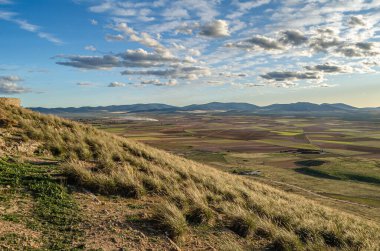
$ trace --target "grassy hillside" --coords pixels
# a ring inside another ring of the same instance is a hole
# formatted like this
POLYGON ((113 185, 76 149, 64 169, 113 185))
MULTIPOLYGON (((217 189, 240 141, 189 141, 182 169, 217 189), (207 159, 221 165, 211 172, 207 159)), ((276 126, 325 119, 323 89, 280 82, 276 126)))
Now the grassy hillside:
MULTIPOLYGON (((271 248, 275 250, 323 250, 328 249, 365 250, 378 250, 380 243, 380 228, 374 223, 368 222, 363 219, 321 206, 300 196, 293 195, 245 178, 225 173, 204 165, 178 157, 163 151, 77 123, 51 116, 43 115, 23 109, 0 104, 0 152, 3 157, 10 156, 48 158, 58 160, 59 166, 52 168, 52 172, 57 169, 70 185, 78 189, 85 189, 97 194, 137 200, 143 200, 147 203, 146 214, 153 227, 181 246, 191 237, 200 233, 204 235, 215 231, 235 233, 236 245, 231 250, 254 248, 271 248)), ((40 193, 13 176, 16 183, 0 181, 1 186, 16 186, 29 190, 33 196, 40 193)), ((11 165, 3 160, 4 172, 16 172, 18 168, 29 170, 25 165, 11 165)), ((70 197, 62 196, 62 202, 70 201, 70 197)), ((65 186, 60 185, 60 189, 66 190, 65 186)), ((72 209, 68 208, 69 218, 72 209)))

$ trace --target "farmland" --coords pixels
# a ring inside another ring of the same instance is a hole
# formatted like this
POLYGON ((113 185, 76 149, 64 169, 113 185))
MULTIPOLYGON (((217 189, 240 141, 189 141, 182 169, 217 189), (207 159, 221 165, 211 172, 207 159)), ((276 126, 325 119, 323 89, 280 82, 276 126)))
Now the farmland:
POLYGON ((121 114, 106 118, 99 116, 82 120, 95 126, 100 129, 110 132, 154 146, 199 162, 205 163, 227 172, 238 174, 244 171, 260 171, 260 175, 249 176, 251 178, 275 186, 287 191, 298 193, 327 205, 348 211, 379 222, 380 218, 380 122, 360 119, 356 120, 347 120, 343 118, 294 116, 234 115, 209 112, 205 113, 180 113, 162 114, 147 113, 137 115, 150 119, 144 120, 133 120, 125 119, 121 114))

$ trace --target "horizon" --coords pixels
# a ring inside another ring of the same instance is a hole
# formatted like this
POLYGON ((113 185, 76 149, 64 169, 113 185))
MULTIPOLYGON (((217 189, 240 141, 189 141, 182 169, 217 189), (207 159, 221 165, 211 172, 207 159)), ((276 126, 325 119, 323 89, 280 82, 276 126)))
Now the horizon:
MULTIPOLYGON (((63 109, 68 108, 72 108, 93 107, 106 107, 113 106, 134 105, 143 105, 156 104, 167 105, 182 108, 180 107, 184 107, 194 105, 205 105, 214 103, 231 104, 233 103, 246 104, 254 105, 260 107, 264 107, 272 105, 287 105, 292 104, 305 103, 319 105, 328 104, 326 105, 341 104, 346 105, 361 109, 362 108, 380 108, 375 106, 373 107, 360 107, 352 105, 345 103, 325 103, 327 102, 320 103, 316 103, 305 101, 300 101, 289 103, 272 103, 265 105, 259 105, 254 103, 248 102, 240 102, 232 101, 228 102, 228 101, 224 102, 216 101, 210 101, 212 102, 202 103, 191 103, 183 105, 177 105, 165 103, 133 103, 119 104, 97 105, 93 106, 89 105, 77 106, 53 107, 37 106, 31 107, 33 106, 24 106, 23 104, 23 107, 30 108, 40 108, 53 109, 57 108, 58 109, 63 108, 63 109)), ((21 102, 22 104, 22 99, 21 102)))
POLYGON ((4 38, 0 42, 0 96, 21 98, 24 107, 67 107, 100 106, 146 103, 160 103, 178 106, 216 102, 240 102, 258 105, 283 104, 301 102, 320 103, 342 103, 358 107, 380 107, 380 24, 380 2, 371 0, 329 1, 305 1, 296 0, 280 2, 273 0, 244 1, 240 0, 222 1, 215 0, 177 1, 66 0, 58 1, 38 0, 34 1, 0 0, 0 24, 4 38))

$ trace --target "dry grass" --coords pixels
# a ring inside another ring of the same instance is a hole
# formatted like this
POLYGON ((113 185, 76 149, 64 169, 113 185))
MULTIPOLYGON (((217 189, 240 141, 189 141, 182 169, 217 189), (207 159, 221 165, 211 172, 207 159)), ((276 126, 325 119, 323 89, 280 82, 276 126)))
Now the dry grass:
POLYGON ((219 171, 211 167, 178 157, 163 151, 77 123, 51 116, 42 115, 23 109, 0 105, 0 129, 3 136, 3 152, 16 141, 20 144, 34 142, 39 142, 39 146, 33 154, 46 156, 50 155, 61 160, 69 180, 77 185, 102 194, 139 198, 143 196, 152 196, 161 198, 162 203, 156 205, 153 217, 171 238, 176 239, 184 235, 194 225, 228 228, 243 237, 252 239, 253 242, 264 239, 268 241, 270 247, 280 250, 322 250, 328 248, 334 248, 350 250, 377 250, 379 246, 380 230, 379 226, 358 217, 324 207, 302 197, 286 193, 266 185, 219 171))

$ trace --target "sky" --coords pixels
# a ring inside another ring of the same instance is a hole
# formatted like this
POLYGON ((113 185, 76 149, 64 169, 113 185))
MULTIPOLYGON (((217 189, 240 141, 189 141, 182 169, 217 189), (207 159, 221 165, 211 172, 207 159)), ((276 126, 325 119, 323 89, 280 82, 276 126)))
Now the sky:
POLYGON ((21 98, 24 106, 60 107, 110 105, 141 103, 163 103, 177 105, 213 102, 247 102, 259 105, 300 102, 327 103, 345 103, 360 107, 380 107, 380 0, 195 0, 32 0, 0 0, 0 96, 21 98))

